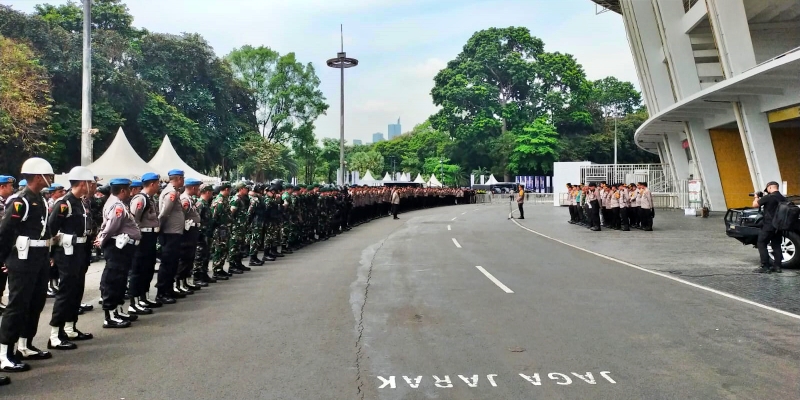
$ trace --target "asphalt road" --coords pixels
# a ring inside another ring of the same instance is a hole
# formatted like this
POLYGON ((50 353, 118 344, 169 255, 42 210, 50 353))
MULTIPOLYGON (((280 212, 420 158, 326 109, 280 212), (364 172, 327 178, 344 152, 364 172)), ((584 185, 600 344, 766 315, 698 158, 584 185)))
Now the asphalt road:
MULTIPOLYGON (((573 399, 794 399, 800 397, 800 319, 792 318, 613 262, 533 234, 507 220, 508 207, 471 205, 425 210, 401 215, 401 220, 381 219, 212 287, 142 318, 129 329, 103 331, 100 311, 93 311, 82 317, 80 327, 97 335, 93 341, 81 343, 79 350, 56 353, 52 360, 33 362, 30 372, 12 375, 13 383, 0 389, 3 399, 124 399, 573 399)), ((50 301, 36 343, 44 348, 50 301)))

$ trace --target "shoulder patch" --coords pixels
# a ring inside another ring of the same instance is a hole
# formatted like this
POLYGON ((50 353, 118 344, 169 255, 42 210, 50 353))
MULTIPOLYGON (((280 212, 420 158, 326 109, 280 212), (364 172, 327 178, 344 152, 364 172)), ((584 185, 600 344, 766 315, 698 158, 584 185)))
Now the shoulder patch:
POLYGON ((124 212, 124 207, 120 205, 117 205, 115 208, 115 213, 116 217, 121 217, 124 212))
POLYGON ((68 209, 68 205, 64 203, 61 203, 60 206, 60 213, 66 213, 64 212, 68 209))
POLYGON ((175 201, 176 197, 176 196, 175 192, 173 192, 169 194, 169 197, 170 201, 175 201))

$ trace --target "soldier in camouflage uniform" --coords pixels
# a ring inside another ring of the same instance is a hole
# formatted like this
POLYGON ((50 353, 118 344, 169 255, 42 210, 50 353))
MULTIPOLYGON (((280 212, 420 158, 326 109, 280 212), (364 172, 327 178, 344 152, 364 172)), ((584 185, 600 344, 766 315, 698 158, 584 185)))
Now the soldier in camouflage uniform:
MULTIPOLYGON (((250 257, 249 266, 260 266, 264 264, 264 261, 258 258, 258 253, 263 246, 266 210, 262 194, 263 190, 263 185, 257 182, 249 193, 249 205, 247 213, 249 229, 247 233, 248 237, 248 253, 250 257)), ((265 252, 265 259, 267 259, 268 254, 265 252)))
POLYGON ((270 185, 264 197, 265 216, 264 227, 264 260, 271 261, 278 257, 283 257, 283 253, 291 250, 282 248, 283 252, 278 252, 280 234, 279 229, 281 217, 279 199, 276 199, 276 189, 275 185, 270 185))
POLYGON ((231 187, 229 183, 225 182, 220 185, 220 191, 218 195, 211 204, 211 225, 209 230, 213 232, 212 249, 213 247, 212 258, 213 277, 219 280, 226 280, 230 278, 231 273, 225 271, 223 267, 228 256, 231 224, 231 215, 228 197, 229 198, 231 187))
POLYGON ((195 208, 200 217, 200 234, 197 243, 193 273, 193 278, 195 282, 216 283, 217 279, 208 275, 208 266, 210 259, 210 247, 214 232, 212 222, 212 207, 213 185, 202 185, 200 189, 200 194, 195 201, 195 208))
POLYGON ((249 225, 248 220, 249 197, 248 195, 249 189, 244 182, 238 182, 233 187, 234 193, 230 198, 229 205, 231 216, 231 232, 228 247, 228 261, 229 267, 228 272, 235 274, 240 274, 251 269, 242 264, 243 252, 247 243, 247 230, 249 225))

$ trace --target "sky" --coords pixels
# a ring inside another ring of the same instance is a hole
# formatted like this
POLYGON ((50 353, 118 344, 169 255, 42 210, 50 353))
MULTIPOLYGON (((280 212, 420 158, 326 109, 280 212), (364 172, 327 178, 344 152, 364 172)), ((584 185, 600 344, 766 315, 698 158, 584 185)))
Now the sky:
MULTIPOLYGON (((545 43, 545 50, 572 54, 583 67, 588 78, 593 80, 610 76, 639 85, 621 17, 611 11, 596 15, 595 4, 589 0, 126 0, 135 25, 156 32, 179 34, 183 32, 199 33, 211 44, 220 57, 243 45, 267 46, 281 53, 295 52, 300 62, 312 62, 321 81, 321 88, 330 106, 327 113, 316 121, 317 137, 339 137, 340 91, 340 71, 326 66, 325 60, 335 57, 340 48, 340 24, 344 25, 344 48, 348 56, 359 59, 359 66, 345 71, 345 141, 350 144, 354 138, 371 143, 373 133, 380 132, 387 136, 387 126, 400 118, 405 133, 437 111, 430 96, 435 74, 458 54, 466 42, 476 31, 493 27, 525 26, 545 43)), ((66 0, 0 0, 4 4, 28 13, 39 3, 62 4, 66 0)))

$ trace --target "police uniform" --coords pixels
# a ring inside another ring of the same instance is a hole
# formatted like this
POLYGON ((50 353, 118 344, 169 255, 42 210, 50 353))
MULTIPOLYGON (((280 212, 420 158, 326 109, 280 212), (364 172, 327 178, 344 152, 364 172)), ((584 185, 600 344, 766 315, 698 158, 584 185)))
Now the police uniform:
MULTIPOLYGON (((158 291, 157 300, 168 303, 174 303, 174 298, 183 298, 186 294, 174 291, 174 282, 178 267, 182 236, 185 229, 185 214, 181 204, 180 195, 177 188, 171 183, 164 188, 159 198, 160 211, 159 218, 161 225, 161 241, 162 251, 156 287, 158 291)), ((169 177, 185 175, 182 170, 172 170, 168 172, 169 177)))
MULTIPOLYGON (((67 333, 62 330, 68 324, 74 333, 74 324, 77 320, 85 284, 84 268, 87 264, 89 253, 86 247, 91 245, 88 241, 88 232, 90 228, 90 216, 81 199, 70 192, 55 202, 48 221, 48 226, 51 232, 57 232, 59 240, 54 252, 53 257, 59 273, 59 288, 55 298, 50 326, 61 330, 49 343, 47 347, 61 349, 72 349, 78 347, 66 339, 67 333), (63 342, 58 336, 64 337, 63 342)), ((79 333, 70 339, 77 340, 84 340, 91 339, 90 335, 79 333)))
MULTIPOLYGON (((154 196, 141 191, 130 199, 130 210, 134 217, 134 221, 137 225, 141 234, 141 243, 135 247, 131 268, 131 278, 129 288, 133 307, 137 313, 146 313, 145 309, 162 307, 161 301, 150 301, 148 297, 151 282, 155 273, 155 267, 157 255, 156 249, 160 228, 158 204, 154 196)), ((142 176, 142 182, 147 184, 160 179, 159 175, 152 173, 147 173, 142 176)))
MULTIPOLYGON (((139 245, 142 235, 127 205, 116 196, 111 194, 103 207, 103 227, 97 239, 103 252, 106 264, 101 277, 101 294, 103 301, 103 308, 105 315, 104 328, 124 328, 130 326, 130 322, 137 319, 137 315, 130 315, 123 309, 125 289, 128 271, 130 269, 135 252, 135 248, 139 245)), ((130 186, 130 180, 122 178, 117 178, 110 181, 111 186, 130 186)))
MULTIPOLYGON (((176 289, 188 294, 196 290, 200 290, 201 286, 194 284, 189 284, 188 279, 192 273, 197 248, 197 244, 200 237, 201 218, 197 211, 194 199, 185 190, 180 197, 181 206, 185 215, 184 232, 182 236, 178 267, 176 278, 176 289)), ((191 178, 187 178, 183 187, 198 186, 202 183, 199 180, 191 178)))

